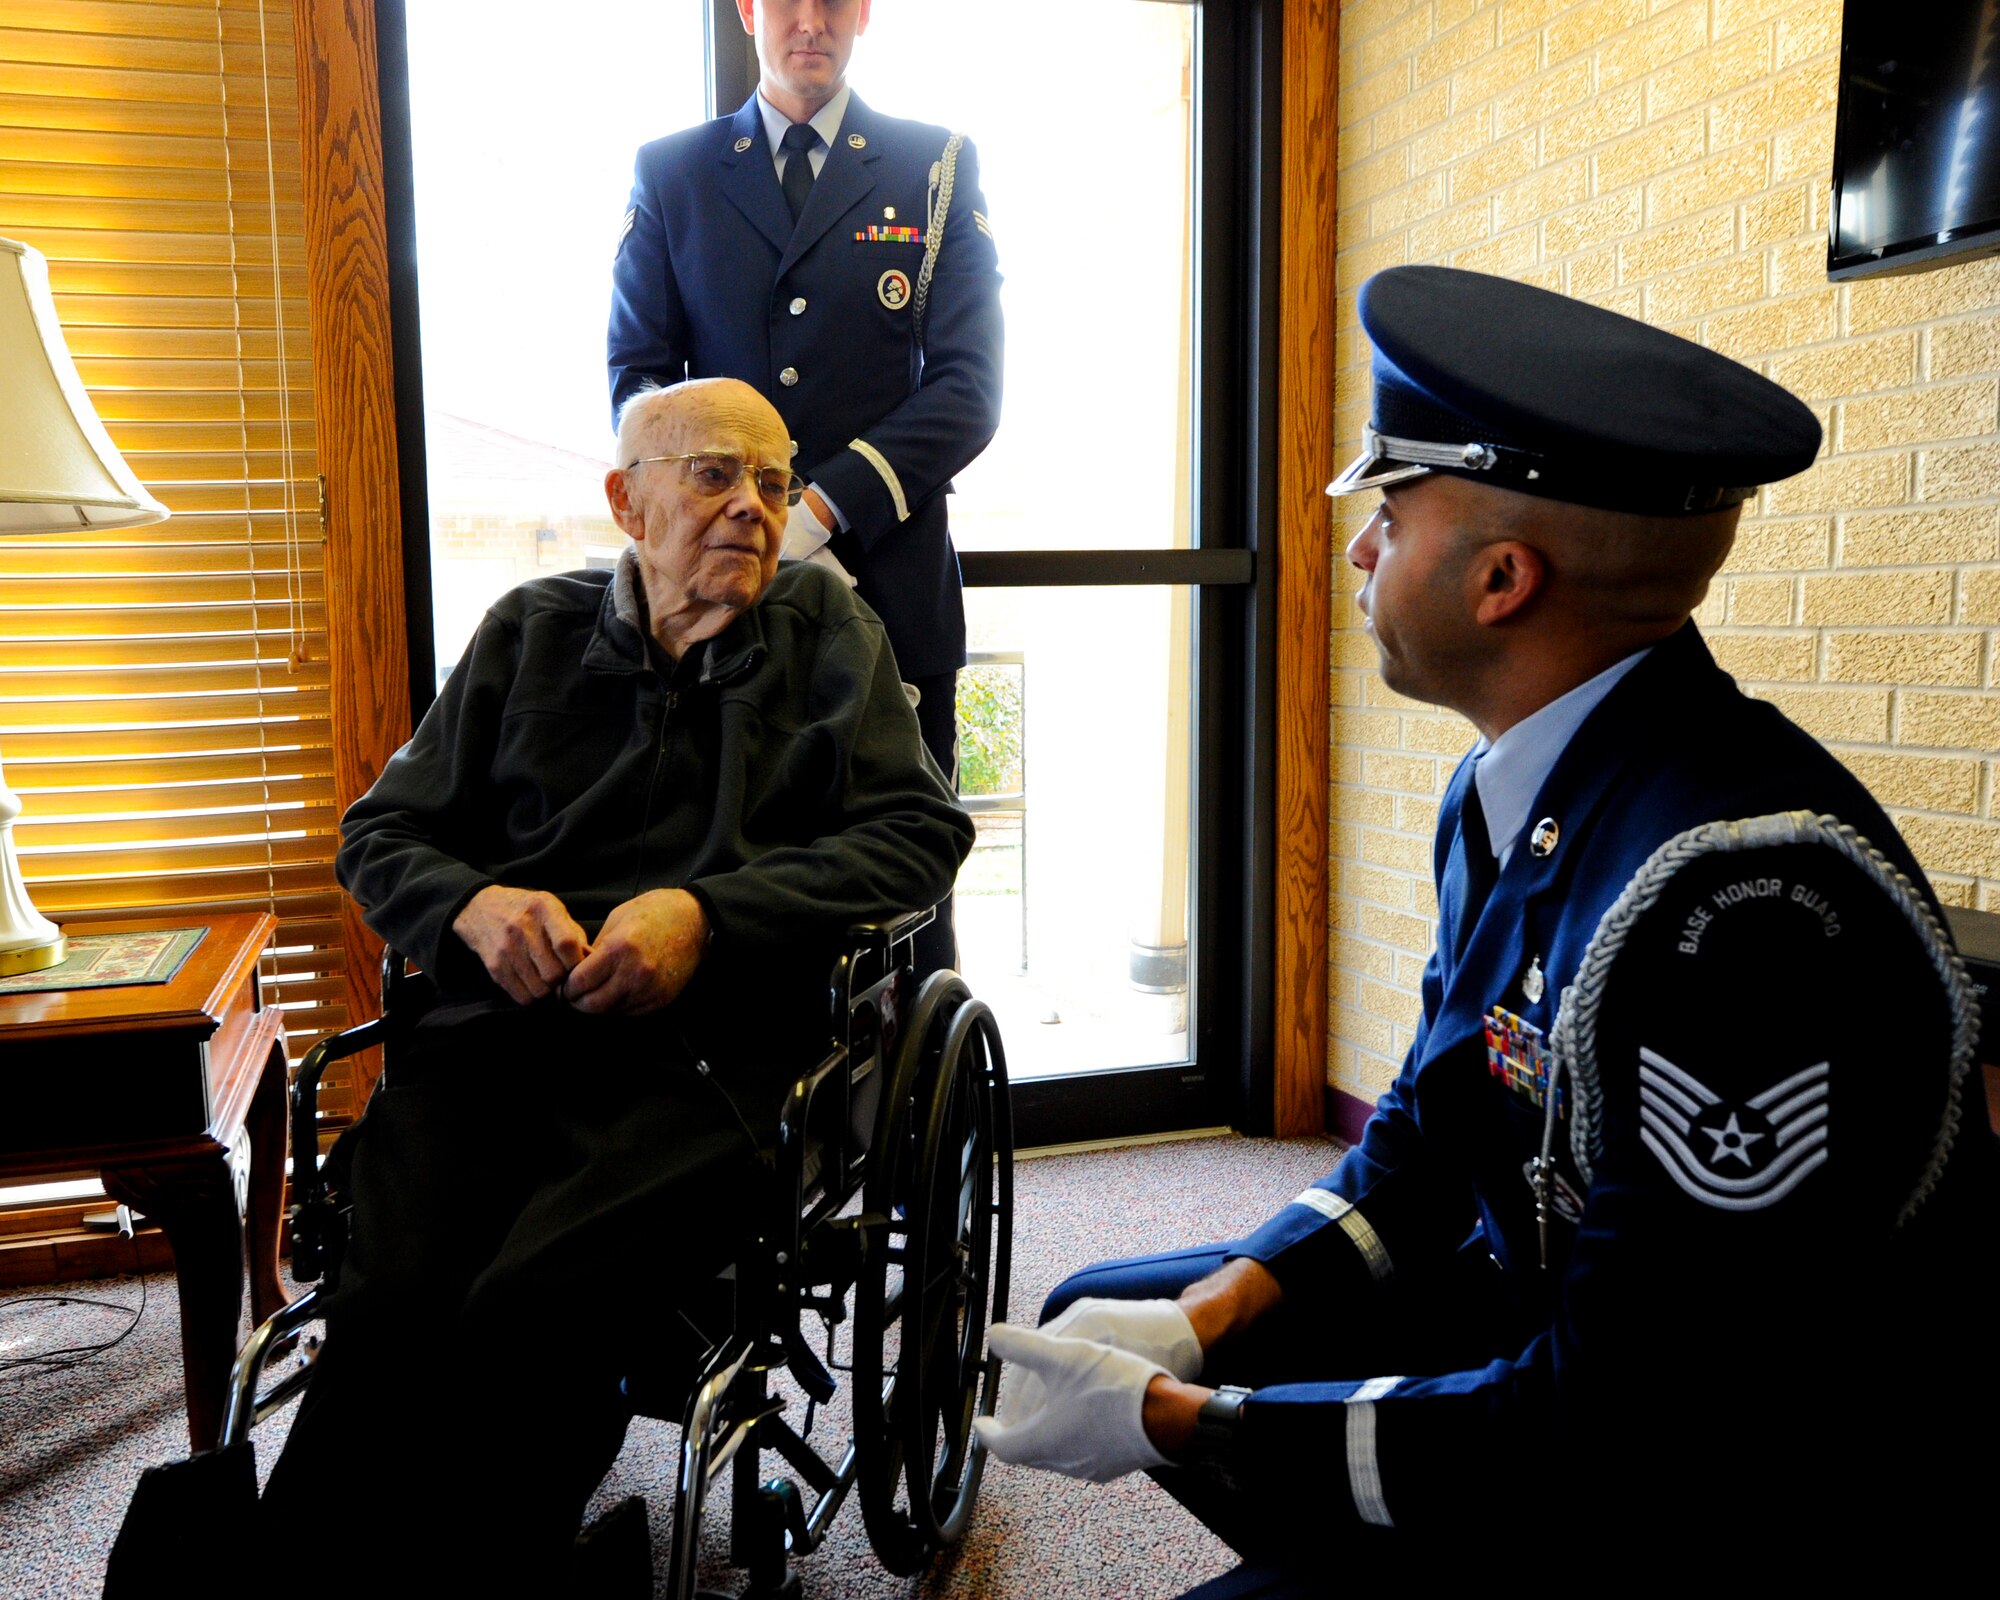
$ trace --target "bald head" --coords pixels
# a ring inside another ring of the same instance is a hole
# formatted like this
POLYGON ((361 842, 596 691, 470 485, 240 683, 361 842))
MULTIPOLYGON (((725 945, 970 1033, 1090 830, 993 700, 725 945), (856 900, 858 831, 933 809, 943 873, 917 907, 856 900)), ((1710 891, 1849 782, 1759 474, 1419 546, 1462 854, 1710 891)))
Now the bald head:
POLYGON ((764 439, 766 461, 775 464, 789 461, 790 441, 783 419, 769 401, 750 385, 732 378, 704 378, 636 392, 619 411, 616 460, 622 468, 643 456, 699 447, 683 442, 710 427, 745 432, 764 439))

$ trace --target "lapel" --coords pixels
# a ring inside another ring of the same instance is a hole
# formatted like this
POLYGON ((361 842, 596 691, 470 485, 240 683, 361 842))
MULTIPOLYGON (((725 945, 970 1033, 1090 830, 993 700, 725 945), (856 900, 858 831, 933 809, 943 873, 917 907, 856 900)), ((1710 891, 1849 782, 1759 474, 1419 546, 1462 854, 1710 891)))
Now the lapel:
MULTIPOLYGON (((788 228, 789 238, 780 244, 783 253, 777 270, 780 278, 849 211, 876 187, 871 168, 883 152, 878 120, 857 95, 850 95, 848 107, 795 230, 788 228), (850 144, 850 136, 859 134, 867 143, 858 150, 850 144)), ((786 212, 771 169, 767 151, 766 172, 781 213, 786 212)))
MULTIPOLYGON (((1539 901, 1568 890, 1574 864, 1612 788, 1629 769, 1634 755, 1659 740, 1689 737, 1685 723, 1699 724, 1716 682, 1726 685, 1692 622, 1686 624, 1633 669, 1590 714, 1553 767, 1530 811, 1530 825, 1546 816, 1559 823, 1556 849, 1537 857, 1525 837, 1518 842, 1468 938, 1461 930, 1439 1011, 1433 1057, 1479 1030, 1484 1011, 1522 976, 1527 959, 1526 938, 1539 901)), ((1448 791, 1439 822, 1449 816, 1455 829, 1465 774, 1448 791)), ((1566 975, 1551 974, 1551 985, 1566 981, 1566 975)))
POLYGON ((794 233, 793 221, 779 186, 755 91, 723 129, 718 154, 721 191, 777 251, 784 252, 794 233), (740 150, 736 148, 746 137, 751 142, 740 150))

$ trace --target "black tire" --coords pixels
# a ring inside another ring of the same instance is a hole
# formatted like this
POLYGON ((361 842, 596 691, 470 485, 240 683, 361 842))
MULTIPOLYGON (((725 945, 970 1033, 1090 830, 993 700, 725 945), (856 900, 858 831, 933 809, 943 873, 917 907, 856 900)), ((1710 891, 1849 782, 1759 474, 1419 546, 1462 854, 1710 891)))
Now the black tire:
POLYGON ((1005 1316, 1011 1266, 1012 1128, 1003 1048, 991 1013, 953 972, 940 972, 928 979, 908 1017, 875 1146, 876 1162, 863 1200, 868 1214, 885 1219, 873 1229, 856 1295, 855 1416, 859 1492, 871 1541, 889 1571, 907 1576, 963 1534, 977 1493, 985 1459, 972 1431, 973 1417, 992 1412, 1000 1364, 986 1349, 986 1330, 1005 1316))

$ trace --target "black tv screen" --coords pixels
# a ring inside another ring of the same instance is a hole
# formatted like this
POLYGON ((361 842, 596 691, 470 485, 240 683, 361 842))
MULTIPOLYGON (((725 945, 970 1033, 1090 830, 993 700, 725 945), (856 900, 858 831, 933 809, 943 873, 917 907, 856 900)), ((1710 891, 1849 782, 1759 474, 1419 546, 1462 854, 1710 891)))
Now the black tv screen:
POLYGON ((1844 10, 1828 261, 1830 279, 1917 270, 2000 249, 2000 0, 1923 0, 1898 5, 1877 0, 1847 0, 1844 10))

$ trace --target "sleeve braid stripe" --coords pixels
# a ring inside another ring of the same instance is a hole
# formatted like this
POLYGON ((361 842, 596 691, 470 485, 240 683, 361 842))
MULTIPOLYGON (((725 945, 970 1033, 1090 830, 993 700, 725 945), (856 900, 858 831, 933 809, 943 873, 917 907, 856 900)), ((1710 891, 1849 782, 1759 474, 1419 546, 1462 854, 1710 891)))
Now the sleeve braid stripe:
POLYGON ((1385 1528, 1394 1527, 1384 1496, 1376 1440, 1376 1407, 1372 1401, 1350 1401, 1345 1409, 1345 1440, 1350 1491, 1358 1515, 1364 1523, 1385 1528))
POLYGON ((1385 1281, 1392 1275, 1393 1267, 1386 1247, 1372 1226, 1350 1201, 1325 1189, 1313 1187, 1301 1192, 1292 1203, 1302 1205, 1337 1223, 1360 1253, 1372 1279, 1377 1282, 1385 1281))

